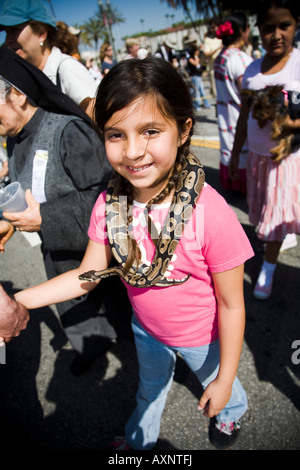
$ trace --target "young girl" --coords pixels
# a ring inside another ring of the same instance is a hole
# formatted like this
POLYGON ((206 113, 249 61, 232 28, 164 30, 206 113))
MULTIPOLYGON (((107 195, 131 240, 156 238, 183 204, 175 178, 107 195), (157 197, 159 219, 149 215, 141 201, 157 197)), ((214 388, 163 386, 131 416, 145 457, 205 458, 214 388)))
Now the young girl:
POLYGON ((168 63, 160 59, 151 57, 144 60, 134 59, 118 63, 101 82, 96 100, 95 117, 104 141, 108 158, 116 173, 116 178, 104 193, 99 196, 92 213, 89 230, 89 243, 80 267, 38 286, 16 293, 16 299, 30 309, 51 304, 81 295, 94 288, 101 276, 119 274, 125 282, 134 312, 132 321, 140 369, 140 379, 136 408, 126 426, 126 441, 121 442, 121 448, 148 449, 153 447, 158 439, 161 416, 172 380, 177 352, 182 355, 205 389, 197 407, 212 419, 210 434, 211 443, 222 448, 231 446, 240 426, 239 422, 247 409, 247 396, 236 375, 243 339, 245 317, 243 293, 243 262, 254 255, 251 246, 234 213, 220 195, 204 181, 204 173, 198 160, 188 153, 194 121, 192 101, 187 88, 177 71, 168 63), (108 268, 113 255, 119 264, 115 267, 108 268))
POLYGON ((220 181, 225 190, 234 190, 246 195, 246 170, 248 151, 248 146, 246 141, 240 153, 239 166, 239 178, 234 180, 230 178, 228 173, 229 165, 241 103, 241 84, 244 73, 248 65, 252 62, 252 58, 242 50, 243 45, 248 41, 249 31, 249 25, 246 15, 242 12, 237 12, 230 15, 223 24, 220 24, 217 32, 217 36, 222 39, 223 47, 214 64, 216 89, 217 91, 217 111, 220 142, 220 167, 219 171, 220 181))
MULTIPOLYGON (((279 162, 274 162, 271 158, 270 150, 277 144, 270 140, 271 122, 261 129, 256 121, 252 117, 245 99, 242 104, 230 165, 230 171, 232 178, 236 177, 240 149, 247 135, 250 152, 247 169, 248 187, 249 221, 257 227, 257 233, 259 238, 266 241, 266 248, 265 259, 254 290, 254 298, 265 300, 271 295, 274 273, 278 256, 282 242, 286 235, 300 232, 300 194, 299 190, 300 172, 300 148, 279 162)), ((255 60, 247 69, 244 75, 242 87, 249 89, 258 90, 270 85, 283 85, 286 91, 300 91, 300 51, 292 47, 299 13, 299 5, 297 1, 269 1, 261 3, 261 7, 257 17, 257 21, 263 46, 267 54, 262 58, 255 60)), ((287 119, 285 125, 285 131, 291 132, 300 125, 300 119, 294 121, 287 119)))

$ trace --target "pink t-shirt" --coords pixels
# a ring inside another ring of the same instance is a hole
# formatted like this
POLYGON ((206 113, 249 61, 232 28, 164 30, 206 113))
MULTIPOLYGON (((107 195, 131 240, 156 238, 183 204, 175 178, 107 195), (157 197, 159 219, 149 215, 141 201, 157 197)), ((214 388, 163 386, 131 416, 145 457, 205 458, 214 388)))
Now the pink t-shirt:
MULTIPOLYGON (((130 300, 138 320, 145 329, 153 336, 164 343, 173 346, 191 347, 208 344, 218 338, 217 307, 211 273, 223 272, 243 264, 246 260, 253 256, 253 250, 234 212, 220 195, 209 185, 205 184, 195 209, 185 229, 182 237, 175 251, 168 270, 165 275, 170 278, 181 279, 190 274, 189 279, 182 284, 165 287, 140 288, 131 286, 125 283, 130 300)), ((143 213, 144 205, 135 202, 133 213, 133 232, 140 248, 143 262, 150 264, 154 256, 155 247, 146 230, 145 217, 143 213)), ((99 196, 92 213, 88 234, 90 239, 100 244, 108 244, 105 226, 105 192, 99 196)), ((154 223, 159 231, 168 212, 168 204, 160 204, 153 207, 150 214, 154 223)))

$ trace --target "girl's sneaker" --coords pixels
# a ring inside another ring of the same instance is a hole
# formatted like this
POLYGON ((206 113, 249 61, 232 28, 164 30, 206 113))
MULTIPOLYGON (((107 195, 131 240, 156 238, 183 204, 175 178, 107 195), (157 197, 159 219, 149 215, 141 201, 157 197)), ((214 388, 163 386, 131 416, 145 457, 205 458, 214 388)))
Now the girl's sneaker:
POLYGON ((272 264, 264 261, 254 289, 253 294, 254 298, 260 300, 265 300, 269 298, 272 292, 273 281, 274 271, 275 273, 276 264, 272 264))
POLYGON ((215 417, 210 420, 209 433, 209 439, 212 445, 218 449, 222 449, 225 450, 231 447, 236 440, 238 436, 239 431, 241 427, 241 421, 238 421, 227 424, 225 423, 219 423, 215 417))
POLYGON ((265 300, 269 298, 272 292, 272 288, 273 282, 269 283, 271 284, 261 286, 257 283, 254 289, 253 294, 254 298, 258 300, 265 300))
POLYGON ((109 444, 105 449, 108 450, 130 450, 131 448, 127 441, 125 436, 117 436, 114 440, 114 441, 109 444))

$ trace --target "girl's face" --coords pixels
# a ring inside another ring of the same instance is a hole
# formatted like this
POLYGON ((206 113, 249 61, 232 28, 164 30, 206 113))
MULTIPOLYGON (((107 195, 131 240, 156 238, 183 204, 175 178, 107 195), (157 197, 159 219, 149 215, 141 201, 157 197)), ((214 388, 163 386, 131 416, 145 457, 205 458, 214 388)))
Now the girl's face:
POLYGON ((123 109, 115 113, 107 122, 104 129, 105 146, 108 159, 111 165, 116 171, 130 182, 134 188, 134 197, 138 202, 146 203, 160 192, 165 185, 176 160, 178 147, 186 141, 192 123, 187 119, 186 126, 186 134, 180 138, 176 123, 165 118, 150 97, 146 98, 139 98, 123 109))
POLYGON ((263 47, 271 56, 286 56, 292 49, 297 24, 295 19, 292 16, 289 10, 284 8, 280 8, 273 6, 269 10, 264 21, 261 24, 259 28, 263 47))

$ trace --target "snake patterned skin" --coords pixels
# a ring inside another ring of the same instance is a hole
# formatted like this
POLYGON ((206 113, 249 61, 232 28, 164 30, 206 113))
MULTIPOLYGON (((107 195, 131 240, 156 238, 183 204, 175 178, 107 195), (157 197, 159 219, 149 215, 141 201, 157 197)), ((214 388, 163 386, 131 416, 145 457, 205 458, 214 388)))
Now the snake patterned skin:
MULTIPOLYGON (((119 275, 126 283, 136 287, 148 287, 152 286, 163 287, 180 284, 186 281, 189 275, 182 279, 170 279, 164 276, 177 246, 182 236, 184 228, 191 216, 205 181, 205 176, 202 165, 197 158, 189 154, 183 167, 174 193, 173 200, 159 236, 154 258, 150 266, 140 262, 137 266, 136 261, 125 275, 123 270, 128 256, 127 221, 127 196, 117 196, 114 191, 114 179, 109 184, 106 196, 106 222, 107 234, 114 258, 119 265, 100 271, 89 271, 80 275, 79 280, 92 282, 113 275, 119 275)), ((150 207, 146 207, 146 214, 150 207)))

